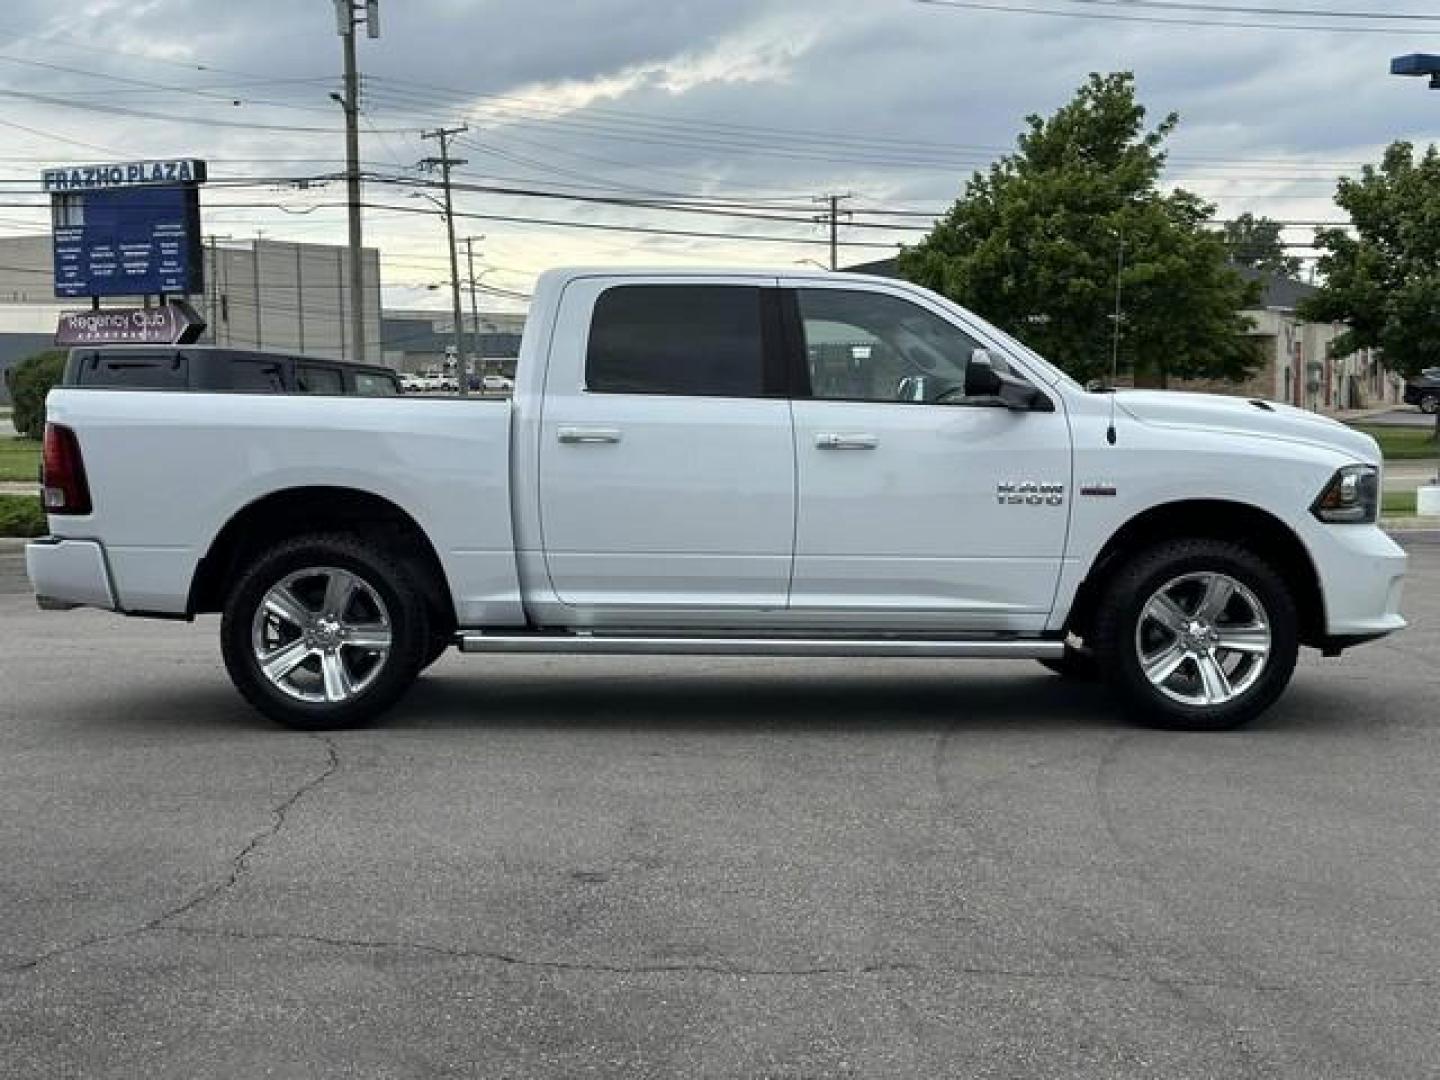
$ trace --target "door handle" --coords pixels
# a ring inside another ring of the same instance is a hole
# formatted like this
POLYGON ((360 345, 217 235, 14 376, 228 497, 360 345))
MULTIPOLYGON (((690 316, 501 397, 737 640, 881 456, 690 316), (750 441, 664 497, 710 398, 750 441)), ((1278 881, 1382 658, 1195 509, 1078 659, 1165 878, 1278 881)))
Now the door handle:
POLYGON ((828 449, 873 449, 878 447, 879 441, 876 435, 865 433, 818 433, 815 437, 815 444, 817 448, 828 449))
POLYGON ((621 442, 621 433, 618 429, 562 426, 557 429, 557 438, 560 443, 571 444, 612 444, 621 442))

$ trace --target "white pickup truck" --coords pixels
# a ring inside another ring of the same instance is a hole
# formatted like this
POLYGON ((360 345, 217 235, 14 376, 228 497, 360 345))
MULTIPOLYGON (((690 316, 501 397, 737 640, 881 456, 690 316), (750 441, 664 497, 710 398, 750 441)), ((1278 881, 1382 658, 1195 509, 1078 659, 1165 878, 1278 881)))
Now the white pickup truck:
POLYGON ((359 724, 380 715, 449 646, 476 653, 642 653, 1036 659, 1067 678, 1105 677, 1137 719, 1187 730, 1229 728, 1262 712, 1289 683, 1301 644, 1331 654, 1397 630, 1406 556, 1376 525, 1381 463, 1376 442, 1333 421, 1266 401, 1175 393, 1088 391, 1014 339, 938 295, 901 282, 840 273, 574 269, 547 272, 537 285, 512 398, 430 399, 66 388, 49 396, 43 489, 52 535, 27 547, 28 572, 43 608, 86 606, 173 619, 220 611, 223 658, 241 694, 281 723, 310 729, 359 724))

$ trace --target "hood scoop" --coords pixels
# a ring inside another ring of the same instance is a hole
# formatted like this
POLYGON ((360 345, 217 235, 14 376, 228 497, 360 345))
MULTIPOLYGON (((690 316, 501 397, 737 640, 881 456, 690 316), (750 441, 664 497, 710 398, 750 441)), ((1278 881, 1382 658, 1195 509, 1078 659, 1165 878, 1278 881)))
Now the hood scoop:
POLYGON ((1263 411, 1273 413, 1275 410, 1272 404, 1267 401, 1259 399, 1250 399, 1249 404, 1263 411))

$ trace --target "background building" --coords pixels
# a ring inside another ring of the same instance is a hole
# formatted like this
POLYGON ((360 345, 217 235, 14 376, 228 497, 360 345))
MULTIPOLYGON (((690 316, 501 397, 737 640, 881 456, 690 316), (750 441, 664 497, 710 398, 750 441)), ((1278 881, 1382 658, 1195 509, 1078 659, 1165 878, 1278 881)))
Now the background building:
MULTIPOLYGON (((204 251, 206 292, 188 299, 209 325, 201 341, 223 345, 296 351, 339 359, 358 360, 350 336, 351 297, 346 247, 259 239, 251 241, 210 240, 204 251)), ((85 302, 54 297, 52 238, 49 234, 0 238, 0 369, 50 345, 60 313, 82 308, 85 302)), ((380 268, 378 251, 367 247, 364 251, 365 362, 382 363, 380 268)), ((103 307, 139 305, 141 298, 107 297, 103 307)))
POLYGON ((241 244, 223 241, 206 247, 206 296, 191 299, 210 325, 203 340, 222 345, 283 350, 354 361, 382 363, 379 252, 367 247, 363 253, 365 356, 358 356, 351 341, 351 296, 346 248, 342 246, 257 240, 241 244))
MULTIPOLYGON (((425 309, 385 310, 382 321, 382 338, 385 364, 403 372, 421 372, 442 369, 454 350, 454 321, 451 313, 425 309)), ((483 311, 478 314, 479 337, 477 354, 472 336, 477 323, 467 312, 461 319, 465 350, 480 358, 480 370, 513 376, 526 317, 524 313, 483 311)))

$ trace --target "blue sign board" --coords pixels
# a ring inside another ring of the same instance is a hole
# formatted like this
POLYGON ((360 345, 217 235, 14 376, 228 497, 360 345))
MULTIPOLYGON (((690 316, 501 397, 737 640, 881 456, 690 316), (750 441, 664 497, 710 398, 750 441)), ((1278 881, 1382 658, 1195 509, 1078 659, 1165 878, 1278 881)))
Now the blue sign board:
POLYGON ((47 173, 45 179, 52 195, 55 294, 60 297, 176 295, 204 292, 198 189, 191 169, 180 182, 149 172, 123 183, 127 166, 95 167, 94 179, 64 175, 77 170, 56 170, 57 176, 47 173))

